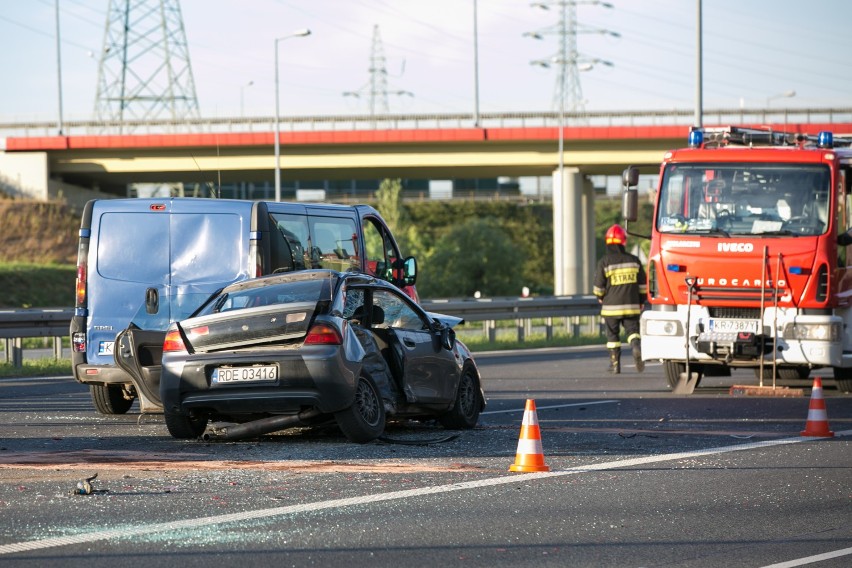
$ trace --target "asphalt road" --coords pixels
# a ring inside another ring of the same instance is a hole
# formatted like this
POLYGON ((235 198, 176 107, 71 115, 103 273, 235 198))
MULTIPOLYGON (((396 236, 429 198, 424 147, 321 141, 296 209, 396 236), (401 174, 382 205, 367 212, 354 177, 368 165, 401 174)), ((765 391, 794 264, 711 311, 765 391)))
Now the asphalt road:
POLYGON ((118 566, 146 564, 192 566, 436 566, 795 566, 844 567, 852 565, 852 396, 840 394, 826 377, 823 394, 833 438, 802 437, 811 401, 810 379, 801 398, 730 396, 731 384, 756 384, 753 374, 741 372, 730 378, 706 379, 693 396, 670 395, 658 364, 637 375, 628 364, 622 376, 607 376, 602 348, 480 354, 477 358, 488 395, 488 408, 474 431, 449 432, 428 423, 391 424, 387 440, 364 445, 349 444, 334 428, 296 429, 241 442, 171 440, 159 415, 140 415, 135 407, 124 416, 96 415, 86 389, 68 377, 40 379, 0 379, 0 564, 19 566, 118 566), (512 473, 526 399, 535 400, 547 473, 512 473), (71 495, 78 481, 97 473, 92 496, 71 495))

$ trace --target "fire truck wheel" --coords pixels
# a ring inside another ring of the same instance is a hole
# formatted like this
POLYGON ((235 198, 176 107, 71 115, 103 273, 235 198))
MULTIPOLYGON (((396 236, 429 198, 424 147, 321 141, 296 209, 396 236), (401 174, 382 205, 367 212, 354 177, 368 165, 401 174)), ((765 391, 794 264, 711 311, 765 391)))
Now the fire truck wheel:
MULTIPOLYGON (((678 383, 680 375, 686 372, 686 364, 675 361, 665 360, 663 362, 663 367, 667 382, 670 388, 674 388, 678 383)), ((697 364, 690 364, 690 373, 697 373, 699 376, 695 386, 697 387, 700 383, 703 375, 703 370, 701 365, 697 364)))
MULTIPOLYGON (((777 369, 777 379, 788 381, 805 380, 810 376, 810 368, 802 366, 800 367, 781 367, 777 369)), ((763 374, 763 380, 772 379, 772 365, 764 365, 763 374)), ((760 370, 757 366, 754 370, 755 377, 759 379, 760 377, 760 370)))
POLYGON ((837 387, 841 392, 848 393, 852 392, 852 369, 848 368, 842 368, 834 367, 834 377, 837 384, 837 387))

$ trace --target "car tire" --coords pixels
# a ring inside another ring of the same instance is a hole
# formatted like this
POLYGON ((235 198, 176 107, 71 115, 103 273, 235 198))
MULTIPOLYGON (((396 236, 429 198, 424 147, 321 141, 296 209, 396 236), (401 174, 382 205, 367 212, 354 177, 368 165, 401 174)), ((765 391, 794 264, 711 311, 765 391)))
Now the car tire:
POLYGON ((200 415, 192 416, 184 414, 177 414, 165 412, 164 417, 167 428, 172 437, 179 439, 194 439, 199 437, 203 434, 207 427, 208 419, 206 415, 200 415))
POLYGON ((450 411, 438 417, 438 421, 447 429, 471 429, 476 426, 483 404, 479 383, 476 372, 468 365, 463 371, 460 378, 456 396, 453 407, 450 411))
POLYGON ((356 382, 354 402, 351 406, 334 414, 335 420, 338 426, 347 439, 356 443, 366 443, 376 439, 384 432, 386 417, 384 403, 374 382, 369 376, 362 374, 356 382))
POLYGON ((104 385, 92 384, 90 387, 90 393, 95 407, 98 412, 102 414, 109 415, 124 414, 128 412, 133 403, 133 399, 124 397, 123 388, 119 385, 104 385))

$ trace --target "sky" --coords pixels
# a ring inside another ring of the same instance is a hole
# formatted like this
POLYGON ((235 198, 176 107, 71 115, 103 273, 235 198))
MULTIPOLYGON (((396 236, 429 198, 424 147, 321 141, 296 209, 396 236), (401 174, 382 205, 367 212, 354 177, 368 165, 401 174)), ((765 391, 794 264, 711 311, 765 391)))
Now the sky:
MULTIPOLYGON (((371 56, 376 25, 384 55, 388 91, 412 93, 388 96, 389 111, 398 114, 501 112, 539 112, 555 110, 557 66, 545 69, 530 62, 550 59, 558 53, 558 10, 535 7, 529 0, 181 0, 180 4, 201 117, 273 116, 275 39, 305 28, 313 32, 308 37, 291 37, 279 42, 279 82, 281 117, 368 113, 371 56), (525 32, 541 32, 542 40, 524 36, 525 32)), ((852 107, 852 32, 852 2, 845 0, 702 0, 703 108, 852 107)), ((696 97, 697 0, 609 0, 612 8, 577 0, 578 50, 586 58, 612 62, 612 67, 600 64, 579 74, 585 108, 594 111, 693 109, 696 97)), ((57 120, 59 112, 55 0, 0 0, 0 73, 0 122, 57 120)), ((63 113, 65 121, 92 119, 109 0, 58 0, 63 113)))

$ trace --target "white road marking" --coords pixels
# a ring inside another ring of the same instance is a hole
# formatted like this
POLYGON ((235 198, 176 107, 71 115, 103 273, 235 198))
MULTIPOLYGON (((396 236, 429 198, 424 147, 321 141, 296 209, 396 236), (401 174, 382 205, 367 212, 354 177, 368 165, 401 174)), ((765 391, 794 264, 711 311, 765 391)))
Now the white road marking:
MULTIPOLYGON (((603 400, 601 401, 594 401, 579 403, 543 406, 536 406, 536 410, 542 410, 558 408, 575 407, 580 407, 601 404, 611 404, 620 402, 615 400, 603 400)), ((499 414, 506 413, 522 413, 526 410, 523 407, 518 409, 499 410, 482 412, 481 415, 499 414)))
MULTIPOLYGON (((135 527, 89 532, 80 534, 0 545, 0 554, 10 554, 119 538, 125 538, 153 533, 186 529, 197 529, 213 525, 341 508, 387 501, 394 501, 427 495, 431 495, 539 480, 640 465, 723 454, 733 452, 786 445, 818 440, 810 437, 798 437, 778 440, 763 441, 738 445, 643 457, 579 466, 565 470, 538 473, 514 474, 474 481, 338 499, 229 514, 187 519, 171 522, 142 525, 135 527)), ((835 432, 835 436, 852 436, 852 430, 835 432)))
POLYGON ((761 568, 791 568, 835 558, 843 556, 852 555, 852 548, 847 548, 839 550, 784 562, 765 566, 761 568))

